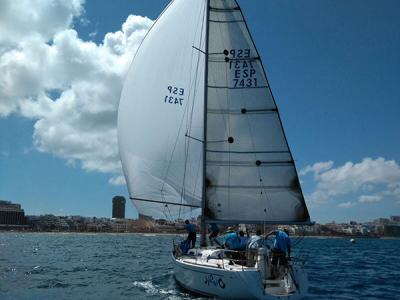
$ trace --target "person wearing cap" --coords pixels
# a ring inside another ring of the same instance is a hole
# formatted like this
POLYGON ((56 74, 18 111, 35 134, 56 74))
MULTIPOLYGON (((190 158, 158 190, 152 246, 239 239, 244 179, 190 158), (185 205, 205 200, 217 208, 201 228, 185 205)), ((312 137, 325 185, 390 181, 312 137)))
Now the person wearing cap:
POLYGON ((190 223, 189 220, 185 220, 185 228, 188 233, 187 241, 188 241, 191 246, 191 248, 195 248, 196 238, 196 227, 195 225, 190 223))
POLYGON ((228 228, 224 237, 224 245, 226 249, 232 250, 236 250, 240 248, 240 239, 237 233, 234 231, 233 227, 228 227, 228 228))

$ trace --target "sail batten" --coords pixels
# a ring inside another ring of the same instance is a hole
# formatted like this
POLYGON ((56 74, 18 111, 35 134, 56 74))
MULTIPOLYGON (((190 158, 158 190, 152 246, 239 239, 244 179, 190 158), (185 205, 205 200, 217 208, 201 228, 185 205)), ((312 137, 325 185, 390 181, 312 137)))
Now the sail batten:
POLYGON ((156 200, 148 199, 134 197, 130 197, 130 199, 137 201, 140 201, 154 203, 159 203, 164 205, 170 205, 183 206, 188 207, 199 208, 201 207, 197 205, 193 205, 180 203, 169 202, 156 200))

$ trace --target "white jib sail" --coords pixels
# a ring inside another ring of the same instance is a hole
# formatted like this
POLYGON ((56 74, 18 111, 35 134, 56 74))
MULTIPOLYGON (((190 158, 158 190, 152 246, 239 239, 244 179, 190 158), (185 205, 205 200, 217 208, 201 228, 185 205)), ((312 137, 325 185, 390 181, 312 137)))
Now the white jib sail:
POLYGON ((125 81, 120 103, 118 117, 118 136, 121 160, 130 195, 139 213, 159 218, 177 217, 183 208, 193 209, 201 206, 202 179, 203 167, 202 161, 203 153, 203 144, 199 140, 203 139, 205 42, 206 20, 206 1, 190 0, 174 0, 166 9, 158 19, 143 41, 135 56, 125 81))

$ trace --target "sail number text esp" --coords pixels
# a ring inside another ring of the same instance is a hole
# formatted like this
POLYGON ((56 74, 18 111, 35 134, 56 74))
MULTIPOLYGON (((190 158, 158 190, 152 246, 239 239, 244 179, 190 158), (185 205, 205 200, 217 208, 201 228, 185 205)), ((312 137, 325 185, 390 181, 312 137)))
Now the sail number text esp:
POLYGON ((184 88, 182 88, 174 86, 168 86, 167 89, 167 94, 164 99, 164 103, 174 104, 182 106, 183 104, 182 105, 184 98, 183 99, 184 93, 184 88))
POLYGON ((250 49, 231 49, 229 52, 229 68, 231 72, 231 76, 232 80, 233 88, 246 88, 257 87, 258 82, 257 81, 257 73, 255 67, 255 61, 251 58, 250 53, 250 49))

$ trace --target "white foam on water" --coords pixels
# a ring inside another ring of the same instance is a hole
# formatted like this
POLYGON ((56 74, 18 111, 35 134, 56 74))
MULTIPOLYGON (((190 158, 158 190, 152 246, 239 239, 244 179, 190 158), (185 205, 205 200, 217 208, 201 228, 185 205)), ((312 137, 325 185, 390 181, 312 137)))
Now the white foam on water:
POLYGON ((156 294, 158 291, 154 284, 150 281, 143 281, 145 282, 138 281, 134 281, 133 284, 136 288, 137 287, 144 289, 146 293, 156 294))
POLYGON ((162 295, 166 297, 169 296, 167 299, 172 300, 180 300, 181 298, 177 296, 177 294, 175 290, 171 289, 163 289, 154 284, 150 281, 134 281, 133 284, 136 287, 138 287, 142 289, 147 293, 152 294, 158 294, 162 295))

